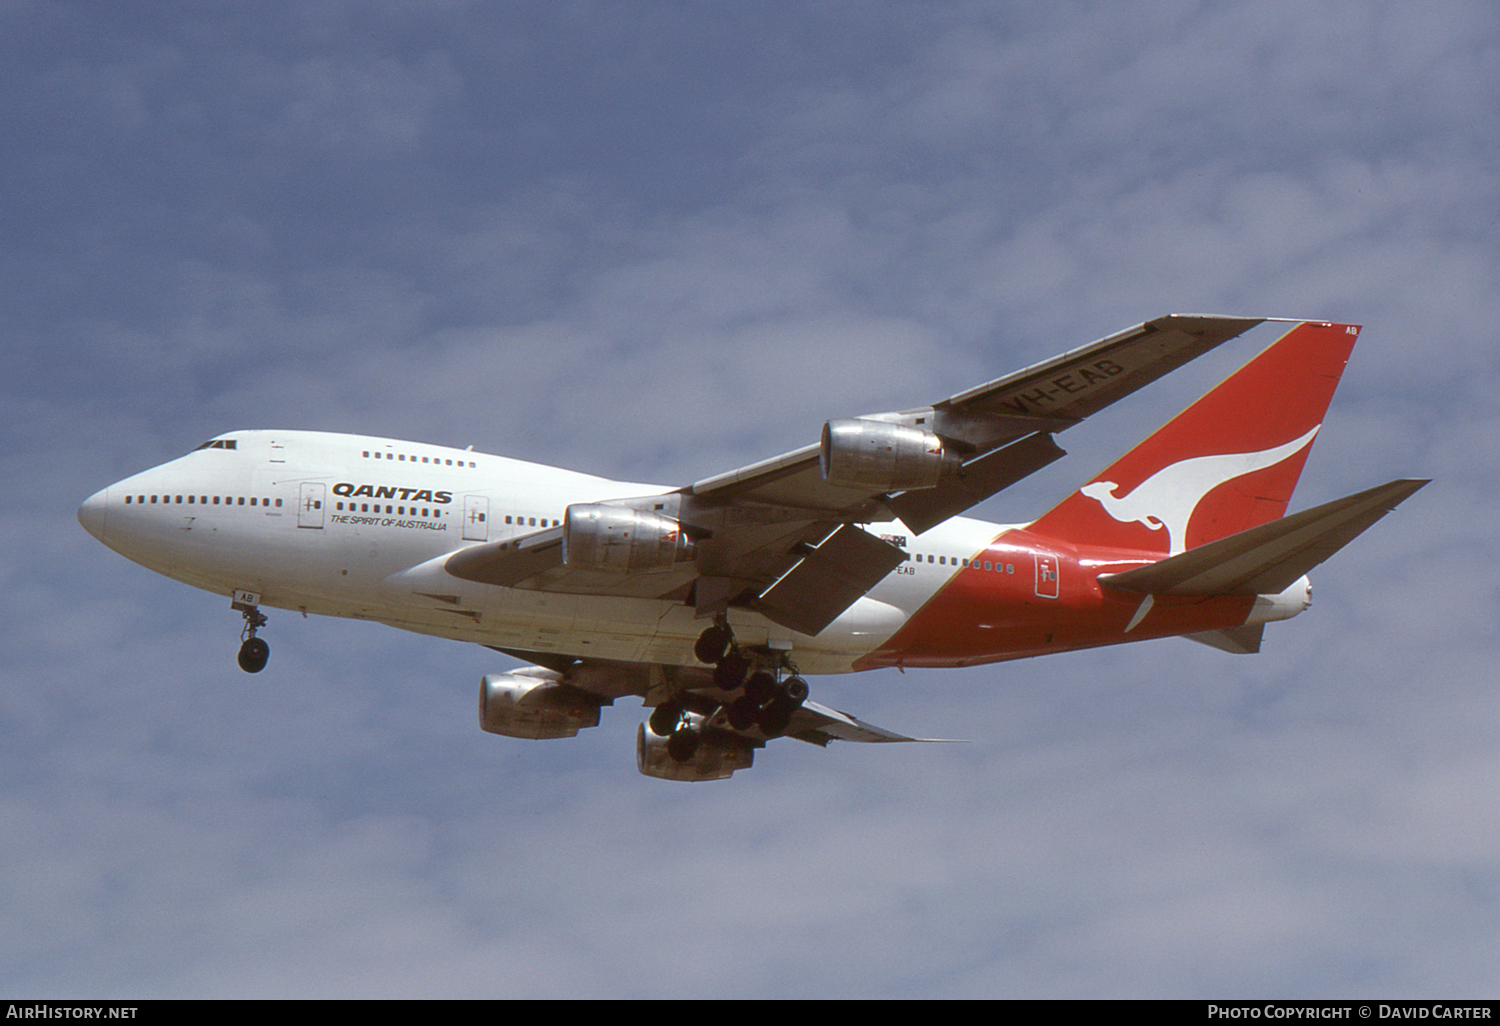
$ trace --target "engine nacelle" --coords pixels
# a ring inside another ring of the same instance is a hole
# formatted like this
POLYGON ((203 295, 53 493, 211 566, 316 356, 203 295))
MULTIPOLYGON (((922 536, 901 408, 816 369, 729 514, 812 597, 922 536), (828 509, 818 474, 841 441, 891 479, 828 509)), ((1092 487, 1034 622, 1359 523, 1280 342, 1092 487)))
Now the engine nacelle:
POLYGON ((820 469, 825 480, 837 486, 892 491, 930 488, 957 474, 961 464, 960 457, 945 451, 938 435, 912 426, 862 419, 844 419, 825 422, 821 437, 820 469))
POLYGON ((579 503, 566 507, 563 528, 563 562, 570 569, 597 570, 625 573, 650 573, 671 570, 677 563, 693 558, 696 549, 677 521, 654 512, 601 503, 579 503))
POLYGON ((545 739, 575 736, 581 728, 597 726, 600 718, 599 703, 585 693, 558 681, 554 672, 537 668, 538 677, 526 673, 485 675, 482 679, 479 700, 479 722, 485 732, 526 739, 545 739))
MULTIPOLYGON (((680 761, 669 752, 669 739, 653 731, 648 723, 641 723, 637 735, 637 767, 642 774, 662 779, 685 781, 701 781, 727 779, 737 770, 749 768, 753 763, 753 746, 711 736, 701 737, 690 757, 680 761)), ((703 717, 688 714, 696 729, 703 717)))

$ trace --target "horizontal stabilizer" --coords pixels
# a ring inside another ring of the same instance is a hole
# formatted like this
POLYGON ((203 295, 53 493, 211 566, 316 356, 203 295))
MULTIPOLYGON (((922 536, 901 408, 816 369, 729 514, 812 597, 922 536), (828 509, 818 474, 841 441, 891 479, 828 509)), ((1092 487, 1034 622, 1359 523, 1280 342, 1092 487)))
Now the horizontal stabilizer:
POLYGON ((1139 568, 1098 578, 1101 584, 1114 588, 1154 595, 1192 596, 1278 594, 1344 546, 1426 484, 1426 480, 1400 479, 1220 539, 1139 568))

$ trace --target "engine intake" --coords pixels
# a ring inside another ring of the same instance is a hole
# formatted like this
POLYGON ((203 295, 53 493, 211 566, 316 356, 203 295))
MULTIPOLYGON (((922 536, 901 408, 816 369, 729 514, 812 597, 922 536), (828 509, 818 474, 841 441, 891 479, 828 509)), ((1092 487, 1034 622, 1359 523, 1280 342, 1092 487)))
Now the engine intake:
POLYGON ((570 569, 597 570, 625 573, 651 573, 671 570, 676 564, 694 557, 696 549, 678 521, 653 512, 600 503, 579 503, 566 507, 563 528, 563 562, 570 569))
POLYGON ((961 462, 959 457, 944 450, 941 439, 934 433, 911 426, 856 418, 829 421, 822 427, 820 469, 825 480, 837 486, 892 491, 933 488, 944 479, 957 475, 961 462))
POLYGON ((482 677, 479 701, 479 717, 481 728, 486 732, 526 739, 550 739, 576 736, 580 729, 597 726, 600 718, 599 703, 583 692, 560 682, 530 675, 500 673, 482 677))

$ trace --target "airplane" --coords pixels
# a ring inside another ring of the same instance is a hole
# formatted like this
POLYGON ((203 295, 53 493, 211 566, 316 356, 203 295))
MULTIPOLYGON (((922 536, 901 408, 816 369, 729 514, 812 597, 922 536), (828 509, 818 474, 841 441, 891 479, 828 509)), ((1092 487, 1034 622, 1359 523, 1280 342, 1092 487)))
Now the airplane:
POLYGON ((238 665, 254 674, 268 664, 264 607, 375 621, 401 629, 485 645, 531 665, 482 677, 478 713, 483 731, 527 739, 570 737, 599 722, 601 707, 632 695, 652 710, 637 730, 637 768, 647 776, 684 781, 720 780, 752 765, 755 751, 783 735, 812 743, 921 741, 812 701, 805 676, 890 667, 963 667, 1177 635, 1235 653, 1258 652, 1265 624, 1295 617, 1311 604, 1307 573, 1428 482, 1400 479, 1287 516, 1289 500, 1361 328, 1334 322, 1169 314, 921 408, 827 420, 818 441, 774 458, 678 487, 622 482, 465 449, 351 434, 243 429, 216 436, 179 458, 111 484, 84 501, 77 514, 87 532, 129 559, 184 583, 227 596, 244 621, 238 665), (960 514, 1064 455, 1053 436, 1268 319, 1287 327, 1277 340, 1198 401, 1030 524, 989 524, 960 514))

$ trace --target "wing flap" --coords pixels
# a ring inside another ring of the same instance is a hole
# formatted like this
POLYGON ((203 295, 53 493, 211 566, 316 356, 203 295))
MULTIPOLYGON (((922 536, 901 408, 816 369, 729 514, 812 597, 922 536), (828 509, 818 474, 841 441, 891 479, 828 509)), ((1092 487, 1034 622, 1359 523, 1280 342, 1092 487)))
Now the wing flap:
POLYGON ((754 607, 774 622, 808 635, 816 635, 908 557, 903 550, 853 525, 840 526, 757 598, 754 607))

